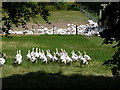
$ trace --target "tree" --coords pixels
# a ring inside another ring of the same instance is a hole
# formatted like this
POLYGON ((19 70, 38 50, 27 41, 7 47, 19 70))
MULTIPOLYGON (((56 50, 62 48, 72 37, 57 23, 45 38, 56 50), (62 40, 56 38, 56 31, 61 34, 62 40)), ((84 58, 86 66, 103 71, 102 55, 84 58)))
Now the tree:
POLYGON ((8 33, 8 31, 12 28, 10 27, 14 24, 16 27, 21 26, 24 28, 27 28, 26 25, 27 22, 31 20, 29 19, 33 19, 34 22, 39 25, 39 23, 35 21, 35 17, 36 19, 37 15, 39 15, 47 22, 45 23, 49 23, 48 18, 49 15, 50 17, 50 14, 47 9, 46 10, 45 3, 43 2, 3 2, 2 5, 3 16, 2 19, 4 25, 3 30, 4 32, 5 30, 7 35, 8 33))
POLYGON ((106 7, 106 8, 104 12, 100 21, 100 22, 106 24, 104 25, 108 26, 108 29, 106 29, 102 32, 100 34, 101 38, 104 38, 103 44, 113 44, 113 42, 117 42, 117 45, 113 46, 113 48, 118 47, 118 51, 113 55, 112 59, 108 60, 103 63, 103 65, 106 65, 111 67, 112 73, 114 76, 120 76, 120 8, 119 10, 120 6, 120 2, 114 2, 110 4, 106 7))
MULTIPOLYGON (((99 16, 99 11, 102 7, 101 6, 101 2, 76 2, 76 3, 81 5, 81 7, 83 7, 89 10, 92 10, 95 14, 96 12, 99 16)), ((104 1, 103 3, 105 3, 104 1)))

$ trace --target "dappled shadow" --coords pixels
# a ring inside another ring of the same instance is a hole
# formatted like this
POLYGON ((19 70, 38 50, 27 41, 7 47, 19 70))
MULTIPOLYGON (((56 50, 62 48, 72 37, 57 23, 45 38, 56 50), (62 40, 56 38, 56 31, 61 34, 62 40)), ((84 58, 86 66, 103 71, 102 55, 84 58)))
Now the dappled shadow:
POLYGON ((71 75, 70 76, 62 75, 62 72, 60 71, 57 73, 48 73, 41 71, 37 71, 39 72, 32 72, 22 75, 19 74, 10 76, 8 77, 3 78, 2 81, 2 86, 3 90, 5 88, 54 88, 52 87, 57 88, 120 88, 120 77, 111 77, 95 76, 85 76, 77 74, 71 75))

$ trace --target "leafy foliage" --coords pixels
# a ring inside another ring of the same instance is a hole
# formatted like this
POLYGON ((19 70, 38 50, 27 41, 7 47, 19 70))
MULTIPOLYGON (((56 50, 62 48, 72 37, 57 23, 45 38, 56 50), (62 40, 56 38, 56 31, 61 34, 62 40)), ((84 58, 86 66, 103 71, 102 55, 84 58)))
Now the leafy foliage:
POLYGON ((3 5, 2 9, 3 7, 3 13, 7 14, 8 15, 3 15, 3 18, 2 19, 6 28, 9 30, 11 29, 12 24, 15 24, 16 27, 21 26, 24 28, 26 28, 25 26, 28 21, 30 21, 31 17, 35 22, 34 18, 38 17, 36 16, 39 15, 47 22, 48 22, 48 16, 50 16, 50 14, 46 8, 44 3, 42 2, 3 2, 2 5, 3 3, 2 7, 3 5))
POLYGON ((118 51, 114 54, 111 60, 109 60, 105 61, 103 65, 106 65, 111 67, 112 72, 114 76, 119 76, 120 74, 120 8, 119 10, 120 6, 120 2, 114 2, 107 6, 104 12, 100 21, 104 24, 108 26, 108 29, 106 29, 102 32, 100 34, 101 38, 105 38, 103 42, 103 44, 113 44, 114 41, 117 42, 117 45, 113 46, 113 48, 118 47, 118 51))
POLYGON ((56 2, 52 5, 56 6, 57 10, 74 10, 79 11, 79 4, 72 2, 56 2))

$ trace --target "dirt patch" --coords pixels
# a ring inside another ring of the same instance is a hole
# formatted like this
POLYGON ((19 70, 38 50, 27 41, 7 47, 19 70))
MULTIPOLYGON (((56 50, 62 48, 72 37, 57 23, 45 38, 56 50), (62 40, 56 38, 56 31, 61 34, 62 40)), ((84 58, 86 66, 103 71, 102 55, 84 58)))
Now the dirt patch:
MULTIPOLYGON (((44 27, 47 27, 49 30, 53 28, 53 25, 58 28, 64 28, 62 29, 67 28, 67 24, 69 23, 79 25, 81 24, 77 22, 70 23, 72 22, 66 21, 67 22, 63 21, 65 22, 60 22, 48 24, 47 23, 45 24, 39 24, 44 27)), ((40 26, 36 25, 38 24, 32 23, 27 23, 27 25, 26 25, 28 29, 29 30, 33 28, 36 29, 38 29, 40 26)), ((13 31, 20 31, 18 30, 22 31, 20 30, 26 30, 24 28, 20 27, 15 27, 14 26, 13 31)))

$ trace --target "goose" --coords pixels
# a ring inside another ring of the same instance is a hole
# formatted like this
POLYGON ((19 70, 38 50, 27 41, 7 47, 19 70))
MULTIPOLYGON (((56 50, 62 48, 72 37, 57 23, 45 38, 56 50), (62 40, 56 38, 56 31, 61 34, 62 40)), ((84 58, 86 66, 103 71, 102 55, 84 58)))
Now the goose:
POLYGON ((22 60, 21 50, 19 50, 19 55, 22 60))
POLYGON ((66 64, 66 58, 63 52, 62 54, 61 52, 60 57, 60 61, 66 64))
POLYGON ((82 56, 82 52, 81 54, 79 50, 78 52, 79 54, 78 59, 80 62, 82 67, 82 65, 87 65, 88 63, 86 59, 82 56))
POLYGON ((31 56, 35 56, 34 48, 32 48, 31 56))
POLYGON ((61 53, 65 52, 64 51, 61 47, 61 53))
POLYGON ((58 57, 57 59, 56 54, 54 51, 54 56, 52 57, 52 61, 58 61, 58 57))
POLYGON ((41 61, 44 55, 44 51, 42 49, 42 53, 39 48, 39 58, 41 61))
POLYGON ((60 52, 59 54, 57 47, 56 49, 56 53, 55 53, 58 58, 60 56, 60 52))
POLYGON ((71 61, 72 63, 72 60, 69 56, 67 52, 65 54, 66 59, 66 63, 69 64, 70 64, 71 61))
POLYGON ((38 48, 36 48, 36 52, 34 54, 36 58, 39 58, 38 48))
POLYGON ((42 59, 43 61, 43 62, 47 63, 47 61, 48 61, 46 56, 44 55, 42 59))
POLYGON ((61 47, 60 58, 60 62, 62 62, 66 64, 66 61, 64 51, 61 47))
POLYGON ((74 50, 70 53, 72 54, 71 59, 74 61, 78 61, 78 56, 79 55, 75 54, 74 50))
POLYGON ((4 65, 5 61, 5 58, 1 57, 0 58, 0 67, 4 65))
POLYGON ((40 58, 43 62, 47 63, 47 61, 48 61, 46 56, 45 55, 44 50, 42 50, 40 58))
POLYGON ((42 52, 41 54, 41 49, 39 47, 38 51, 39 57, 40 59, 42 52))
POLYGON ((33 63, 37 62, 37 58, 35 56, 31 56, 31 62, 33 63))
POLYGON ((0 58, 0 67, 4 65, 6 57, 7 56, 3 53, 1 53, 0 58))
POLYGON ((19 52, 17 51, 15 58, 16 60, 19 56, 19 52))
POLYGON ((86 54, 85 50, 84 52, 84 57, 87 61, 91 61, 92 60, 90 56, 86 54))
POLYGON ((6 54, 1 52, 0 53, 0 57, 4 57, 2 58, 6 59, 6 54))
POLYGON ((30 50, 28 50, 28 54, 26 56, 27 60, 31 60, 31 57, 30 50))
POLYGON ((49 49, 45 51, 47 52, 47 55, 46 56, 48 60, 52 60, 53 57, 52 54, 51 54, 49 49))
POLYGON ((17 64, 21 64, 22 63, 22 59, 21 50, 18 50, 16 56, 15 55, 15 59, 14 63, 17 64))
POLYGON ((72 63, 72 60, 69 56, 67 52, 64 50, 61 52, 60 58, 61 62, 65 63, 66 64, 70 64, 71 61, 72 63))

